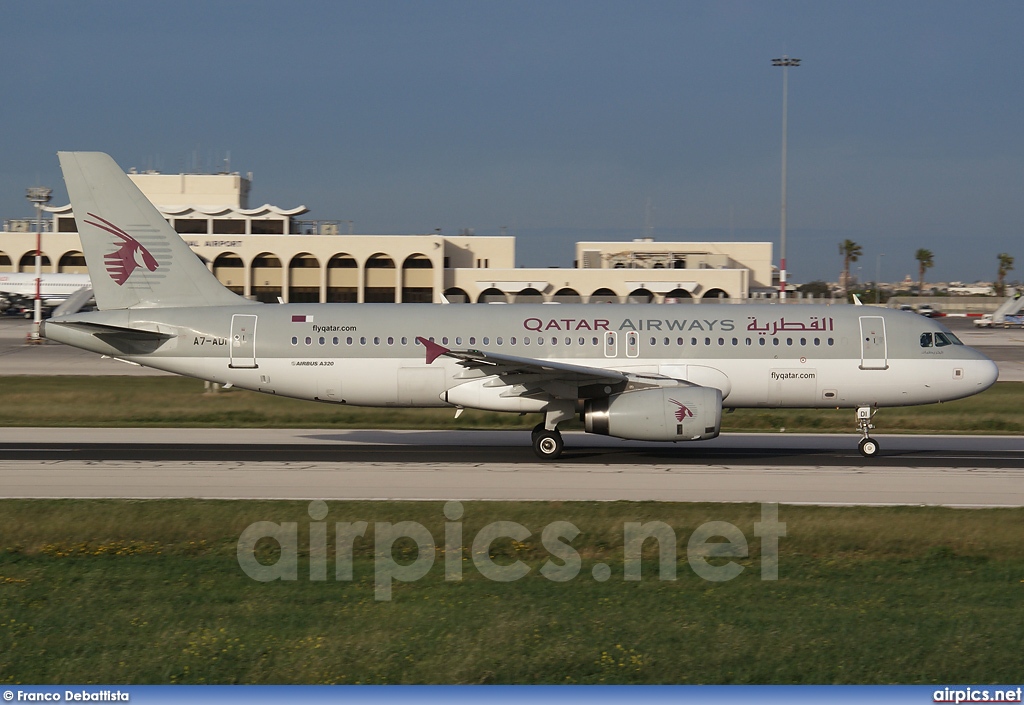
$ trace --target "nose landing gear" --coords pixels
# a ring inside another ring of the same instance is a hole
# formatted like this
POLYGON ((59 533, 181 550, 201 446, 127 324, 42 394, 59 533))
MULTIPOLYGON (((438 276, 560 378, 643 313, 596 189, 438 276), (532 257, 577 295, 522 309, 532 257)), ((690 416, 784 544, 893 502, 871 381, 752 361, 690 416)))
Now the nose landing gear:
POLYGON ((857 410, 857 420, 858 428, 863 437, 858 446, 860 453, 866 457, 873 457, 879 452, 879 445, 877 441, 869 436, 869 431, 875 427, 871 422, 873 415, 873 411, 871 407, 859 407, 857 410))

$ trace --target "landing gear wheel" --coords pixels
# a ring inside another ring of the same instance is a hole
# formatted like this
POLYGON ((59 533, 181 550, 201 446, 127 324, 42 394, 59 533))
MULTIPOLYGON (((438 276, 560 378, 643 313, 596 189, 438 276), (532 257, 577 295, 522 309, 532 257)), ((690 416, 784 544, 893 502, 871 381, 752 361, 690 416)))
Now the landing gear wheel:
POLYGON ((531 432, 531 440, 535 443, 538 435, 545 430, 545 425, 542 421, 534 427, 531 432))
POLYGON ((533 440, 533 448, 536 455, 543 460, 553 460, 559 457, 563 451, 564 445, 560 433, 556 430, 551 431, 544 429, 534 433, 533 440))
POLYGON ((874 439, 869 437, 861 440, 859 444, 859 450, 862 455, 866 457, 873 457, 879 452, 879 443, 874 439))

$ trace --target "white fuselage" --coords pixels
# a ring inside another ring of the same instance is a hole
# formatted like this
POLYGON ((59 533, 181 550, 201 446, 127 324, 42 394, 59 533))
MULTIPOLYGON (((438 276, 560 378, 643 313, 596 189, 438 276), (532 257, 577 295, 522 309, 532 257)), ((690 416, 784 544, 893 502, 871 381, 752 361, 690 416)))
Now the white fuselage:
POLYGON ((551 306, 295 304, 195 309, 144 309, 83 314, 67 318, 160 332, 169 337, 159 344, 112 348, 107 340, 70 326, 47 324, 47 337, 163 370, 285 396, 351 405, 411 407, 452 405, 512 412, 545 411, 547 401, 522 395, 479 370, 468 370, 444 356, 427 365, 418 335, 455 349, 476 349, 541 360, 671 378, 721 390, 725 407, 828 407, 903 406, 951 400, 980 392, 993 384, 999 371, 989 358, 962 344, 937 322, 911 313, 852 306, 698 305, 573 305, 551 306))
MULTIPOLYGON (((82 288, 91 286, 89 274, 44 273, 39 282, 40 297, 46 305, 53 305, 61 303, 74 293, 82 288)), ((0 273, 0 292, 19 295, 31 298, 35 296, 37 288, 37 279, 34 273, 0 273)))

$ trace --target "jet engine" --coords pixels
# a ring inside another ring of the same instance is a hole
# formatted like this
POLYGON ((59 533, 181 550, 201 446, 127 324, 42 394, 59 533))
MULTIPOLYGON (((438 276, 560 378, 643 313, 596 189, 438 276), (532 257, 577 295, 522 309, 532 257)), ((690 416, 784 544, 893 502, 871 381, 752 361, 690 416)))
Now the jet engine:
POLYGON ((720 431, 722 408, 722 392, 717 388, 694 386, 647 389, 622 393, 585 401, 583 415, 586 432, 632 440, 673 441, 705 440, 717 437, 720 431))

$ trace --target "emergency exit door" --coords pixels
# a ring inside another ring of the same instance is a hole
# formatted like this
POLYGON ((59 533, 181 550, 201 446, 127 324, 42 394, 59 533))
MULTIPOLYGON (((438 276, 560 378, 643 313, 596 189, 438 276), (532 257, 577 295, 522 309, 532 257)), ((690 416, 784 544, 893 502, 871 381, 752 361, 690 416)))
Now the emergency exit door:
POLYGON ((236 314, 232 316, 231 326, 230 355, 229 368, 258 368, 255 357, 255 339, 257 320, 257 315, 248 315, 236 314))

